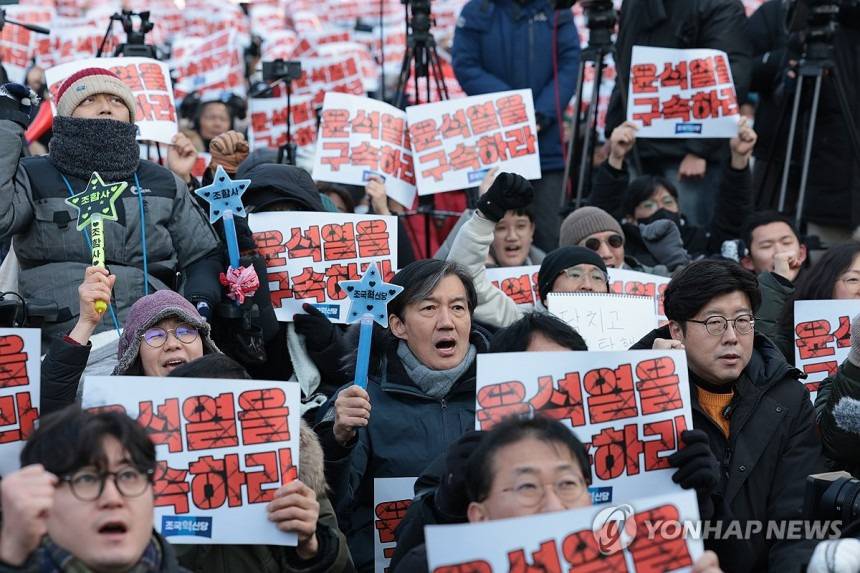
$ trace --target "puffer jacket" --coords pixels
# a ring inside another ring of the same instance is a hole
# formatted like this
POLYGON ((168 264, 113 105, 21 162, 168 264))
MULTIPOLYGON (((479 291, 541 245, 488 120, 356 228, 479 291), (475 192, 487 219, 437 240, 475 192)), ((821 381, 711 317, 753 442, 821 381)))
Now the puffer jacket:
POLYGON ((320 510, 316 534, 319 542, 319 552, 312 560, 301 560, 293 547, 258 545, 178 545, 176 549, 180 564, 196 573, 231 573, 235 572, 276 573, 348 573, 355 570, 350 557, 345 536, 340 531, 328 494, 323 463, 323 451, 318 439, 311 428, 302 419, 300 429, 300 444, 299 479, 317 494, 320 510))
MULTIPOLYGON (((116 203, 119 220, 105 223, 105 263, 117 278, 113 293, 118 322, 122 324, 131 305, 144 295, 144 280, 148 281, 151 291, 172 287, 178 272, 184 273, 184 294, 188 299, 203 298, 211 302, 220 299, 221 289, 218 281, 220 242, 204 214, 193 200, 185 184, 168 170, 152 162, 141 160, 137 172, 141 189, 137 189, 133 176, 126 191, 116 203), (141 221, 145 220, 146 243, 142 242, 141 221), (144 256, 148 264, 149 276, 143 277, 144 256)), ((59 313, 56 321, 47 323, 42 329, 43 339, 47 341, 53 334, 70 331, 78 314, 78 288, 92 259, 86 236, 76 228, 77 212, 64 201, 70 194, 49 156, 19 158, 23 144, 23 127, 9 120, 0 120, 0 240, 14 235, 15 251, 20 264, 19 291, 25 299, 56 301, 59 313)), ((79 192, 86 187, 86 181, 69 176, 68 181, 74 191, 79 192)), ((111 320, 104 320, 95 332, 115 327, 111 320)))
MULTIPOLYGON (((782 573, 800 572, 808 562, 817 540, 769 540, 765 538, 768 522, 805 519, 803 512, 806 477, 824 469, 820 442, 816 432, 813 406, 807 389, 798 379, 805 376, 786 362, 777 348, 766 337, 756 334, 751 359, 734 386, 735 394, 729 407, 729 438, 725 437, 721 430, 699 406, 696 389, 691 381, 691 397, 694 428, 706 431, 711 449, 721 466, 721 479, 716 496, 726 503, 745 531, 747 521, 760 520, 764 526, 762 532, 752 536, 748 542, 754 558, 739 563, 735 556, 714 547, 724 571, 778 571, 782 573)), ((657 338, 671 338, 668 325, 650 332, 632 349, 650 349, 657 338)))
POLYGON ((845 470, 855 476, 860 475, 860 426, 860 368, 846 359, 839 368, 836 374, 827 378, 820 384, 815 402, 815 408, 819 430, 825 454, 833 469, 845 470))
MULTIPOLYGON (((373 534, 373 478, 417 476, 456 439, 475 426, 476 360, 472 363, 443 399, 429 397, 409 378, 397 354, 396 345, 385 353, 379 369, 369 376, 367 389, 373 408, 368 427, 358 429, 356 441, 344 448, 333 437, 333 417, 324 414, 333 408, 335 396, 322 408, 321 420, 315 429, 322 439, 326 457, 326 470, 341 527, 347 534, 353 559, 359 571, 374 571, 373 534)), ((479 352, 485 352, 489 346, 488 336, 483 330, 473 325, 471 340, 479 352)))

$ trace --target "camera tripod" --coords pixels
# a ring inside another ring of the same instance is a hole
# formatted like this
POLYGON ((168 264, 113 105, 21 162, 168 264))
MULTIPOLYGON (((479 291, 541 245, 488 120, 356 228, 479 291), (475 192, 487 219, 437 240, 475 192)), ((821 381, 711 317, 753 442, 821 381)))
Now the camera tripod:
POLYGON ((113 22, 120 21, 126 34, 126 42, 118 45, 113 56, 136 57, 142 57, 158 59, 155 47, 151 45, 145 44, 145 36, 153 29, 154 25, 150 20, 150 11, 136 12, 124 10, 120 13, 115 13, 110 16, 107 29, 96 55, 97 58, 101 57, 109 37, 113 29, 113 22), (132 17, 137 15, 140 19, 140 25, 138 30, 134 30, 132 17))
POLYGON ((566 198, 571 166, 574 160, 575 146, 580 136, 580 129, 584 124, 585 134, 580 154, 574 208, 580 208, 583 197, 590 193, 592 168, 591 159, 597 135, 598 111, 599 99, 606 57, 613 53, 614 48, 611 36, 615 23, 614 11, 601 11, 599 16, 593 20, 590 14, 588 15, 589 43, 582 53, 574 103, 574 114, 572 118, 572 134, 565 157, 565 165, 561 196, 566 198), (582 94, 587 68, 590 63, 595 69, 593 88, 588 109, 582 112, 582 94))
POLYGON ((426 89, 426 98, 424 103, 429 103, 431 99, 431 77, 440 101, 447 100, 449 96, 447 86, 445 82, 435 40, 431 33, 430 0, 403 0, 406 12, 407 32, 407 46, 398 80, 395 96, 394 105, 399 108, 404 108, 406 103, 406 90, 411 76, 414 83, 416 101, 410 103, 415 104, 422 103, 419 78, 424 78, 426 89))

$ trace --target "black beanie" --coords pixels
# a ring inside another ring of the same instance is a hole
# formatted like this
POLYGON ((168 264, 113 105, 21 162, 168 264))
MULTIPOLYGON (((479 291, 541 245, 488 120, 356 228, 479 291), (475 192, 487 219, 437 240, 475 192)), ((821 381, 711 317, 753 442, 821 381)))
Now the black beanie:
POLYGON ((540 267, 538 275, 538 285, 541 302, 545 304, 546 297, 549 293, 556 278, 566 269, 581 264, 590 264, 600 269, 608 275, 606 265, 599 254, 588 248, 576 246, 558 247, 546 255, 540 267))

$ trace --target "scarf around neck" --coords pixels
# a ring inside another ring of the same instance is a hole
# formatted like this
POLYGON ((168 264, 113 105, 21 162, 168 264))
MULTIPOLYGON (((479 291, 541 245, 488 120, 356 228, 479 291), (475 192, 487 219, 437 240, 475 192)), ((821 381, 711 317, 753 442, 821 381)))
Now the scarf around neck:
POLYGON ((470 344, 469 349, 463 360, 459 365, 447 370, 434 370, 421 363, 415 356, 404 341, 399 341, 397 349, 397 353, 410 379, 429 397, 440 399, 448 395, 453 386, 471 365, 474 361, 477 351, 474 345, 470 344))
MULTIPOLYGON (((91 569, 65 549, 59 546, 46 536, 37 550, 36 555, 39 573, 92 573, 91 569)), ((153 536, 143 553, 140 560, 127 573, 156 573, 162 570, 163 551, 157 536, 153 536)))
POLYGON ((53 120, 53 136, 49 144, 49 158, 61 173, 85 180, 89 179, 93 172, 98 172, 106 182, 123 181, 128 179, 136 172, 139 162, 139 147, 136 140, 137 128, 135 124, 108 119, 87 119, 57 116, 53 120))

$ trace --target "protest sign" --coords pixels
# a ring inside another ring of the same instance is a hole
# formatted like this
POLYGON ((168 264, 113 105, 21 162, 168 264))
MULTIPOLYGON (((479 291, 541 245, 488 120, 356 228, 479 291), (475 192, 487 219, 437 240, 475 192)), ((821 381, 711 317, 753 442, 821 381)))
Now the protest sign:
POLYGON ((653 297, 657 299, 657 318, 660 323, 667 321, 663 306, 663 296, 671 278, 657 275, 624 269, 609 268, 610 293, 653 297))
POLYGON ((132 90, 136 103, 135 117, 138 130, 138 139, 166 143, 170 144, 178 129, 172 86, 167 65, 154 59, 136 57, 132 58, 121 57, 80 60, 48 69, 45 73, 49 91, 53 96, 51 102, 53 112, 56 114, 57 93, 64 80, 79 70, 91 67, 106 68, 114 73, 132 90))
POLYGON ((687 50, 633 46, 628 94, 627 119, 639 126, 637 138, 730 138, 736 136, 740 117, 737 98, 728 57, 723 51, 708 49, 693 49, 687 50))
POLYGON ((494 286, 502 291, 519 305, 540 305, 540 298, 538 294, 538 273, 541 265, 532 265, 530 266, 508 267, 495 267, 486 269, 486 277, 494 286))
POLYGON ((239 36, 235 29, 227 28, 208 37, 181 36, 174 42, 172 54, 172 66, 175 70, 177 79, 175 87, 176 97, 182 99, 192 92, 202 96, 207 94, 218 95, 227 92, 243 97, 245 92, 243 48, 239 43, 239 36))
POLYGON ((433 573, 500 573, 534 571, 549 572, 686 572, 705 551, 701 538, 689 539, 686 532, 698 526, 699 513, 695 492, 686 491, 670 496, 638 497, 618 506, 608 508, 590 507, 505 519, 453 525, 433 525, 425 527, 429 570, 433 573))
POLYGON ((805 372, 808 376, 804 382, 814 401, 820 383, 827 377, 836 374, 839 366, 847 357, 851 349, 851 319, 860 313, 860 300, 844 300, 833 300, 794 301, 794 328, 795 366, 805 372))
POLYGON ((682 350, 639 350, 623 352, 528 352, 479 355, 477 368, 476 429, 488 430, 507 417, 542 415, 558 420, 568 426, 585 445, 592 463, 593 481, 590 489, 594 503, 625 501, 634 498, 642 491, 661 493, 677 492, 679 487, 670 480, 673 470, 666 459, 679 448, 680 434, 692 425, 686 356, 682 350))
POLYGON ((396 543, 395 531, 406 514, 406 512, 414 497, 414 484, 417 477, 403 477, 399 478, 374 478, 374 539, 375 573, 387 573, 390 561, 395 551, 396 543))
POLYGON ((266 261, 271 298, 278 321, 291 321, 294 313, 302 313, 302 303, 310 303, 335 323, 346 323, 349 299, 338 285, 341 280, 357 280, 371 262, 376 262, 385 281, 393 276, 397 259, 397 218, 388 216, 311 212, 250 213, 248 220, 259 253, 266 261))
POLYGON ((20 468, 19 455, 26 440, 32 432, 39 416, 40 396, 40 329, 17 329, 1 328, 0 333, 0 475, 5 475, 20 468))
POLYGON ((314 159, 313 176, 315 180, 352 184, 365 186, 372 175, 384 180, 387 194, 406 207, 412 207, 416 193, 413 163, 406 125, 406 116, 404 112, 383 102, 368 98, 329 92, 325 97, 321 119, 317 152, 314 159))
POLYGON ((281 532, 267 517, 266 507, 279 487, 297 478, 299 459, 299 419, 301 415, 300 389, 298 384, 251 380, 94 376, 85 379, 82 402, 84 408, 125 412, 142 426, 156 446, 157 465, 153 479, 155 502, 155 528, 172 543, 212 544, 297 545, 297 534, 281 532))
MULTIPOLYGON (((52 67, 94 57, 98 51, 104 36, 104 29, 94 24, 86 24, 74 26, 64 26, 59 17, 52 24, 51 34, 49 38, 46 51, 40 50, 37 59, 38 65, 46 69, 52 67)), ((120 37, 114 34, 110 34, 104 50, 104 54, 112 54, 114 49, 121 41, 120 37)))
MULTIPOLYGON (((360 61, 354 53, 324 57, 310 57, 302 59, 302 73, 300 78, 292 83, 293 95, 312 95, 314 106, 322 106, 327 93, 334 92, 358 95, 363 95, 364 91, 360 61)), ((283 97, 283 88, 280 84, 273 91, 274 97, 283 97)))
MULTIPOLYGON (((285 144, 287 137, 287 111, 284 98, 251 98, 249 102, 249 144, 252 150, 263 148, 271 148, 276 149, 285 144)), ((311 96, 296 96, 291 98, 291 106, 290 129, 292 141, 299 147, 313 146, 316 140, 317 132, 317 122, 315 110, 311 96)))
POLYGON ((590 351, 626 350, 658 326, 657 301, 654 297, 578 292, 576 293, 551 293, 546 297, 549 312, 563 320, 578 332, 586 342, 590 351))
POLYGON ((418 194, 423 195, 476 187, 490 168, 498 167, 502 170, 516 173, 528 179, 537 179, 541 177, 534 109, 531 90, 514 90, 415 106, 411 106, 406 109, 418 194))
MULTIPOLYGON (((49 43, 49 37, 35 33, 21 26, 7 25, 0 30, 0 61, 6 70, 10 82, 24 83, 26 70, 30 67, 32 59, 35 55, 37 43, 41 40, 49 43)), ((45 6, 9 5, 5 7, 7 18, 23 23, 39 25, 49 27, 54 16, 53 8, 45 6)))

